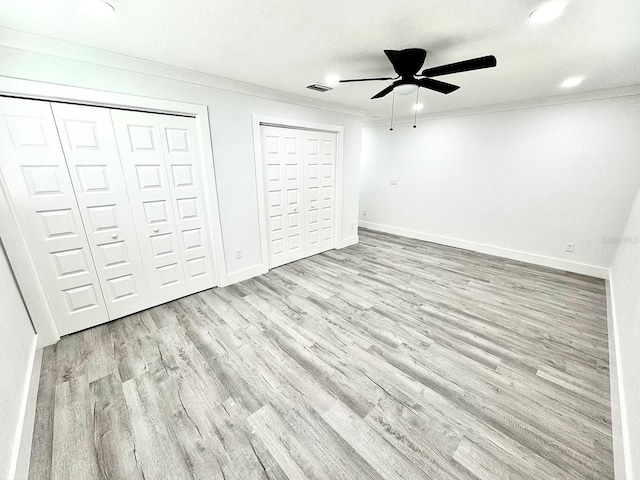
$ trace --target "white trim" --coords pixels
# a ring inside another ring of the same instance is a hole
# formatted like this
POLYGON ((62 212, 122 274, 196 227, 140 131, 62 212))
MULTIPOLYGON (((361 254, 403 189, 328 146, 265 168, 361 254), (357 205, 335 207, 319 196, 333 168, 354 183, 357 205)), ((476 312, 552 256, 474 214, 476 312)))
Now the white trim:
POLYGON ((617 319, 613 280, 613 273, 608 269, 608 277, 606 283, 608 332, 609 338, 609 350, 611 402, 612 430, 614 443, 614 456, 615 476, 616 480, 633 480, 631 444, 630 446, 628 417, 625 399, 621 362, 619 329, 617 319))
MULTIPOLYGON (((152 112, 193 116, 196 120, 199 145, 202 157, 201 172, 209 188, 204 189, 208 210, 208 223, 213 246, 212 269, 216 272, 217 284, 225 284, 227 280, 216 184, 212 144, 210 134, 211 130, 206 106, 188 103, 87 89, 34 81, 9 78, 0 76, 0 95, 24 97, 48 101, 59 101, 115 108, 124 108, 152 112)), ((24 242, 19 238, 20 230, 16 228, 15 216, 11 214, 7 222, 0 222, 0 235, 8 237, 7 253, 26 301, 35 328, 41 339, 40 346, 51 345, 59 340, 59 335, 44 296, 39 282, 35 267, 30 261, 25 261, 24 242)), ((0 198, 0 211, 6 210, 7 199, 0 198)))
POLYGON ((230 285, 261 275, 266 274, 269 270, 261 264, 227 275, 227 283, 220 286, 226 286, 230 285))
POLYGON ((253 113, 252 115, 254 154, 255 175, 259 228, 260 244, 261 264, 261 268, 267 271, 269 267, 268 256, 267 228, 264 177, 263 161, 261 139, 261 119, 266 116, 253 113))
POLYGON ((261 262, 262 267, 268 271, 269 267, 267 241, 266 196, 264 185, 263 166, 263 160, 261 148, 261 135, 260 128, 262 124, 285 127, 327 131, 335 133, 337 138, 336 167, 335 222, 334 248, 342 248, 338 246, 343 242, 342 237, 344 160, 344 126, 327 124, 295 119, 291 119, 253 113, 252 117, 253 129, 254 153, 259 221, 260 234, 261 262))
POLYGON ((16 471, 14 480, 28 480, 33 437, 36 413, 37 399, 42 362, 43 349, 39 347, 36 351, 32 370, 24 420, 21 441, 17 461, 16 471))
POLYGON ((25 303, 34 328, 37 333, 38 345, 41 349, 45 346, 54 344, 60 339, 60 335, 50 310, 43 288, 39 281, 36 267, 28 251, 25 247, 26 243, 23 232, 17 221, 17 217, 10 201, 2 174, 0 174, 0 235, 8 258, 25 303))
POLYGON ((362 117, 366 114, 366 110, 329 101, 315 93, 306 96, 274 89, 258 85, 182 68, 145 59, 134 57, 96 48, 71 43, 47 37, 0 27, 0 36, 4 47, 87 63, 162 78, 168 78, 192 84, 255 96, 281 102, 362 117))
MULTIPOLYGON (((37 374, 39 379, 40 366, 36 362, 37 353, 40 352, 40 359, 42 350, 38 348, 38 340, 36 334, 33 339, 27 367, 27 373, 22 393, 19 421, 16 429, 11 456, 11 461, 8 478, 11 479, 15 478, 19 459, 22 458, 22 440, 25 430, 33 432, 33 424, 30 429, 28 423, 35 419, 35 402, 31 402, 34 393, 32 387, 34 374, 37 374), (28 409, 29 405, 34 408, 28 409)), ((37 394, 37 384, 35 390, 37 394)))
POLYGON ((207 186, 204 190, 205 198, 205 203, 207 206, 209 225, 209 231, 213 249, 213 254, 212 258, 217 279, 216 285, 227 284, 227 275, 219 207, 211 135, 211 130, 209 122, 207 107, 201 106, 202 112, 197 118, 196 126, 199 142, 199 147, 204 157, 203 167, 205 171, 204 179, 206 180, 207 186))
POLYGON ((355 236, 342 240, 336 246, 337 249, 340 249, 348 247, 356 244, 359 243, 359 236, 355 236))
POLYGON ((484 244, 416 231, 385 225, 360 221, 358 226, 368 229, 426 241, 501 257, 533 264, 591 276, 604 279, 608 278, 608 269, 604 267, 589 265, 541 255, 535 254, 484 244))
MULTIPOLYGON (((611 88, 556 96, 522 100, 451 110, 420 114, 417 118, 418 123, 434 119, 467 116, 542 107, 549 106, 594 101, 605 99, 640 95, 640 85, 630 85, 630 86, 611 88)), ((389 119, 382 118, 363 122, 363 126, 389 126, 389 119)), ((414 115, 394 118, 394 124, 414 123, 414 115)))

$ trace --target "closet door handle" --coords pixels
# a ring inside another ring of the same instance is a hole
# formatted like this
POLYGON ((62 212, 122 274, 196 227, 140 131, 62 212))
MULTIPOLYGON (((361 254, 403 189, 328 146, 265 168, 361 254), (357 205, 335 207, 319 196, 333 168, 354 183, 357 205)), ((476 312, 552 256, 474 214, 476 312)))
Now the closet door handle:
POLYGON ((160 227, 156 227, 152 230, 156 233, 158 233, 160 229, 158 228, 160 227))
POLYGON ((112 234, 111 237, 112 239, 116 239, 118 238, 118 234, 116 233, 112 234))

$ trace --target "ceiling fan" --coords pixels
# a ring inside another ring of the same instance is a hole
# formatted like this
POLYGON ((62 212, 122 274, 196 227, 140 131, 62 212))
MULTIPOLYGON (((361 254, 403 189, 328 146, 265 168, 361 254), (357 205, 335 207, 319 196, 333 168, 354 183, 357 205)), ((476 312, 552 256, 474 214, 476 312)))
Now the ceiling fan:
MULTIPOLYGON (((368 81, 380 81, 393 80, 393 83, 372 97, 372 99, 384 97, 395 89, 401 87, 397 92, 401 93, 403 85, 422 87, 445 94, 451 93, 461 87, 434 79, 432 77, 486 68, 495 67, 498 63, 493 55, 485 56, 449 64, 425 69, 419 75, 418 73, 425 60, 427 53, 424 49, 416 48, 410 48, 401 50, 384 50, 398 77, 387 77, 340 80, 340 83, 344 83, 368 81)), ((409 88, 408 94, 416 88, 409 88)))

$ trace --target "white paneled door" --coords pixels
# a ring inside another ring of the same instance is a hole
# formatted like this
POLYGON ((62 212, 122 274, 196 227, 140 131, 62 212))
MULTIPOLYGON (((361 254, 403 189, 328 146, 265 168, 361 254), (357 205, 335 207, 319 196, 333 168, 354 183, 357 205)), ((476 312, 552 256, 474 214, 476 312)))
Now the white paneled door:
POLYGON ((0 108, 2 119, 0 127, 0 170, 2 174, 5 192, 9 197, 27 247, 35 265, 50 308, 62 335, 94 326, 109 320, 85 231, 49 103, 45 102, 7 98, 0 98, 0 108))
POLYGON ((269 267, 274 267, 300 259, 305 256, 304 247, 304 185, 303 181, 304 159, 304 143, 303 132, 273 127, 262 126, 262 148, 265 170, 268 239, 269 267))
POLYGON ((207 202, 204 193, 205 185, 199 171, 199 155, 194 118, 165 115, 158 115, 161 139, 166 162, 165 163, 171 185, 171 197, 173 212, 178 232, 179 246, 184 265, 184 273, 187 293, 193 293, 215 286, 210 235, 205 206, 207 202))
POLYGON ((333 248, 335 243, 334 225, 335 221, 335 194, 336 184, 335 180, 336 158, 336 133, 307 131, 305 141, 305 170, 304 174, 306 211, 305 222, 306 256, 313 255, 333 248))
POLYGON ((138 230, 141 250, 149 283, 154 293, 155 303, 160 303, 215 286, 215 279, 211 267, 212 263, 202 182, 197 165, 198 157, 195 139, 195 121, 191 118, 171 117, 157 114, 111 110, 112 117, 133 214, 138 230))
POLYGON ((102 287, 107 309, 111 318, 118 318, 143 309, 153 304, 150 287, 147 282, 123 174, 109 111, 105 108, 53 103, 52 108, 78 203, 96 268, 102 287))
POLYGON ((205 192, 206 180, 202 173, 196 120, 192 118, 41 101, 0 97, 0 177, 3 195, 18 224, 60 334, 65 335, 143 310, 216 285, 205 192))
POLYGON ((326 132, 299 130, 269 126, 261 126, 261 149, 263 158, 266 199, 269 266, 271 268, 334 248, 336 139, 336 134, 326 132))

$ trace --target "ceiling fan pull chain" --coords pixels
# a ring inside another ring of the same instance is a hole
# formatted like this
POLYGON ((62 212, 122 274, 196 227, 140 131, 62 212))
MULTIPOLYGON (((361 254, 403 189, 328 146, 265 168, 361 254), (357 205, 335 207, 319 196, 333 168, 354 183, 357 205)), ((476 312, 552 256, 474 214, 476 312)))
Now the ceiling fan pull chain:
POLYGON ((414 121, 413 128, 417 128, 416 126, 417 116, 419 101, 419 93, 420 89, 418 88, 416 91, 416 101, 414 107, 414 121))
POLYGON ((393 125, 394 111, 395 95, 395 91, 393 91, 392 94, 392 103, 391 120, 390 131, 393 131, 393 125))

